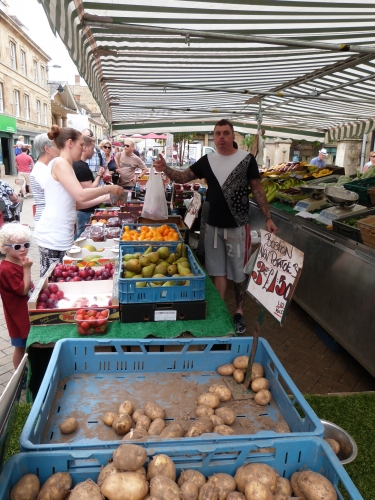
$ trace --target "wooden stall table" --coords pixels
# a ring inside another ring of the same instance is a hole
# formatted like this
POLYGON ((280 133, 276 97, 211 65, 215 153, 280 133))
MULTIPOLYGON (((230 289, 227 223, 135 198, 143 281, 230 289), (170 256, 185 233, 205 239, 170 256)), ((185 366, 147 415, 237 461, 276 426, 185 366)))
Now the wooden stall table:
MULTIPOLYGON (((235 331, 232 319, 224 302, 210 279, 206 277, 205 291, 207 308, 206 320, 160 321, 156 322, 124 323, 117 321, 108 323, 107 332, 103 335, 90 335, 90 338, 113 339, 139 339, 156 337, 157 338, 174 338, 182 336, 192 336, 197 338, 233 336, 235 331)), ((40 386, 55 344, 58 340, 70 338, 87 338, 78 334, 75 323, 40 326, 32 326, 27 341, 27 350, 29 358, 29 369, 27 398, 30 403, 35 397, 40 386)))

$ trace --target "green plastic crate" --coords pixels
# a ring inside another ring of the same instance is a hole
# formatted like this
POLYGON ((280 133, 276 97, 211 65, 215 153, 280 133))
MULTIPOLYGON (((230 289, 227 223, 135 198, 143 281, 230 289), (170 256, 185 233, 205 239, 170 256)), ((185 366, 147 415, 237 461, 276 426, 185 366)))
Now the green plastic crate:
POLYGON ((370 177, 363 179, 358 179, 354 180, 349 183, 344 184, 345 189, 352 191, 358 194, 359 196, 358 202, 367 205, 371 205, 371 199, 367 191, 370 188, 375 187, 375 177, 370 177))

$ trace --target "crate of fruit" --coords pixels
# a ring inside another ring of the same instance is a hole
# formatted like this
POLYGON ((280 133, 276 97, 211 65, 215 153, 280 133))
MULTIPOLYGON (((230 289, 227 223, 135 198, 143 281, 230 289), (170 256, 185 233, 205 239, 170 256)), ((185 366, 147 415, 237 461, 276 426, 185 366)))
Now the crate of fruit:
POLYGON ((137 241, 143 244, 148 243, 159 245, 168 242, 182 242, 183 239, 176 224, 170 223, 166 224, 162 224, 123 224, 120 240, 120 245, 126 245, 130 243, 132 244, 137 241))
POLYGON ((375 208, 367 211, 337 219, 338 220, 333 220, 333 231, 338 234, 345 236, 358 242, 362 244, 362 238, 358 224, 359 221, 371 215, 375 215, 375 208))
POLYGON ((368 189, 375 187, 375 177, 371 177, 367 178, 363 178, 354 180, 349 183, 344 183, 344 188, 348 190, 353 191, 359 195, 358 203, 362 203, 366 205, 371 205, 371 199, 368 193, 368 189))
POLYGON ((119 302, 123 304, 136 303, 153 303, 203 300, 205 296, 205 274, 195 258, 190 248, 183 243, 172 243, 153 247, 149 245, 137 246, 135 241, 133 245, 120 245, 120 264, 118 285, 119 293, 119 302))
POLYGON ((360 230, 363 242, 363 244, 372 248, 375 248, 375 216, 373 215, 359 221, 357 225, 360 230))
POLYGON ((325 441, 315 437, 274 439, 266 443, 262 440, 254 440, 248 443, 234 444, 192 445, 187 448, 173 447, 162 450, 157 446, 140 443, 130 448, 125 444, 114 452, 107 450, 83 450, 79 453, 68 451, 20 453, 12 457, 7 463, 0 478, 0 495, 2 499, 26 497, 16 496, 18 482, 27 474, 32 474, 27 480, 28 488, 34 495, 26 498, 36 498, 42 486, 43 493, 51 491, 51 482, 60 485, 60 492, 72 490, 71 498, 131 498, 135 499, 154 498, 172 499, 183 498, 203 498, 246 498, 262 499, 291 498, 292 494, 311 499, 364 500, 341 464, 325 441), (144 467, 149 483, 143 475, 133 472, 137 466, 144 467), (254 486, 253 480, 262 495, 250 496, 254 486), (108 472, 115 467, 128 473, 108 472), (159 469, 161 461, 164 467, 162 476, 159 469), (285 493, 277 496, 276 492, 285 493))
MULTIPOLYGON (((154 339, 131 340, 127 339, 65 339, 57 342, 43 380, 20 438, 21 447, 24 451, 95 448, 115 448, 130 428, 118 429, 119 422, 106 425, 103 420, 104 415, 113 413, 116 417, 125 410, 119 406, 125 401, 130 401, 134 412, 142 408, 147 412, 147 402, 153 401, 163 411, 159 435, 147 436, 156 446, 187 446, 192 442, 205 444, 233 442, 238 444, 256 439, 273 439, 281 436, 286 437, 323 436, 324 427, 289 376, 265 339, 259 339, 255 360, 254 375, 258 378, 257 386, 263 383, 269 386, 268 392, 259 394, 272 399, 257 401, 253 393, 243 390, 243 385, 235 382, 232 375, 220 375, 223 366, 233 363, 238 365, 248 358, 253 342, 251 337, 246 338, 154 339), (231 422, 225 419, 230 430, 222 436, 223 428, 206 428, 201 436, 191 430, 191 426, 197 424, 197 403, 214 384, 225 385, 233 396, 226 401, 220 402, 215 414, 226 413, 235 419, 231 422), (71 434, 61 434, 60 424, 68 417, 76 417, 78 428, 71 434)), ((131 419, 123 424, 134 426, 131 419)))

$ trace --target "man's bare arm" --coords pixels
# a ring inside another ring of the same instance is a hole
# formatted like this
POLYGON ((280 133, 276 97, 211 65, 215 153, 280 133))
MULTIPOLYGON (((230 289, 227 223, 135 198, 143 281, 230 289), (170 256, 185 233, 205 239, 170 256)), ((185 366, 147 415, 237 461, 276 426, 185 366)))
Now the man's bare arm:
POLYGON ((182 171, 177 170, 167 166, 164 172, 168 178, 177 183, 181 183, 181 184, 189 182, 197 178, 195 174, 188 167, 186 170, 182 171))
POLYGON ((266 226, 268 231, 276 234, 277 230, 276 226, 272 220, 271 214, 268 202, 263 188, 260 179, 250 179, 250 185, 254 199, 260 209, 266 220, 266 226))

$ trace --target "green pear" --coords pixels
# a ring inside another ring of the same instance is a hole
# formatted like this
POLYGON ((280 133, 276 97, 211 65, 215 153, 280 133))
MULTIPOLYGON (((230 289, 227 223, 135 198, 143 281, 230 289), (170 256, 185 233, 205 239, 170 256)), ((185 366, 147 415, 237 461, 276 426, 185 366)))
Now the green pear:
POLYGON ((143 278, 142 274, 136 274, 132 277, 135 278, 143 278))
POLYGON ((126 262, 125 265, 126 270, 133 272, 136 274, 138 274, 140 273, 142 268, 140 263, 138 259, 131 259, 126 262))
POLYGON ((171 282, 173 281, 169 281, 165 282, 162 286, 175 286, 176 282, 175 281, 171 282))
POLYGON ((157 264, 159 262, 160 258, 158 252, 150 252, 148 255, 149 258, 151 263, 157 264))
POLYGON ((176 259, 177 259, 177 255, 175 253, 171 253, 167 259, 166 260, 169 264, 173 264, 176 259))
POLYGON ((145 287, 147 287, 147 282, 136 282, 136 285, 134 285, 138 288, 145 287))
POLYGON ((156 267, 154 263, 153 265, 152 263, 147 266, 142 268, 142 275, 144 278, 148 278, 152 276, 155 268, 156 267))
POLYGON ((178 263, 177 265, 179 274, 182 276, 186 276, 186 275, 190 274, 190 269, 188 269, 182 266, 181 263, 178 263))
POLYGON ((183 243, 179 243, 177 246, 176 251, 178 255, 182 257, 186 257, 187 255, 186 245, 183 243))
POLYGON ((185 257, 181 257, 174 262, 176 264, 183 262, 188 262, 188 259, 185 257))
POLYGON ((123 277, 127 279, 132 278, 135 276, 135 273, 127 270, 123 273, 123 277))
POLYGON ((144 255, 139 258, 139 261, 142 267, 145 267, 149 265, 150 264, 150 260, 148 256, 146 255, 144 255))
POLYGON ((177 265, 173 264, 172 264, 168 266, 167 270, 167 274, 170 276, 172 276, 177 273, 177 265))
POLYGON ((154 274, 161 274, 166 275, 168 267, 168 264, 164 262, 159 262, 159 264, 155 266, 154 274))
POLYGON ((180 263, 181 265, 182 266, 186 268, 190 269, 190 265, 188 261, 184 261, 180 263))
MULTIPOLYGON (((185 283, 185 281, 179 280, 180 281, 176 281, 177 286, 183 286, 185 283)), ((176 277, 181 278, 180 274, 175 274, 171 277, 176 277)))
POLYGON ((150 245, 143 254, 144 255, 148 255, 151 251, 152 253, 152 246, 150 245))
POLYGON ((161 259, 163 259, 163 260, 168 258, 170 254, 170 251, 168 247, 163 246, 159 248, 158 249, 157 251, 161 259))
POLYGON ((122 259, 122 260, 126 262, 127 261, 132 260, 130 259, 134 259, 134 254, 125 254, 122 259))
MULTIPOLYGON (((150 284, 152 287, 161 286, 163 285, 163 282, 150 282, 150 284)), ((153 278, 165 278, 167 277, 163 274, 159 273, 158 274, 154 274, 153 278)))

